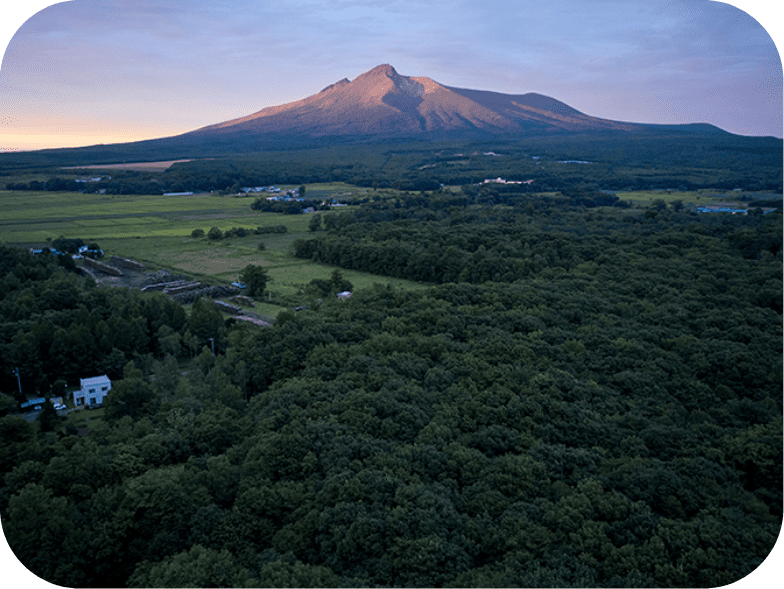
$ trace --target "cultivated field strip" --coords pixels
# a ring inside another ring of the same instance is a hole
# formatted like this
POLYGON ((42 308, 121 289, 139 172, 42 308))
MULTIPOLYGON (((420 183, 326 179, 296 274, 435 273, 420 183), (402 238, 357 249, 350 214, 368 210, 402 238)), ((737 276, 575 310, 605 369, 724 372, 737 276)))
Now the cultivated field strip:
MULTIPOLYGON (((48 238, 66 237, 96 240, 117 238, 189 236, 194 229, 209 230, 213 225, 224 231, 232 227, 250 228, 281 223, 281 215, 260 213, 250 209, 251 199, 243 199, 205 195, 170 197, 143 196, 133 197, 106 195, 86 195, 77 193, 17 192, 0 191, 0 239, 4 242, 44 246, 48 238)), ((289 217, 285 221, 300 230, 306 229, 306 220, 289 217)))

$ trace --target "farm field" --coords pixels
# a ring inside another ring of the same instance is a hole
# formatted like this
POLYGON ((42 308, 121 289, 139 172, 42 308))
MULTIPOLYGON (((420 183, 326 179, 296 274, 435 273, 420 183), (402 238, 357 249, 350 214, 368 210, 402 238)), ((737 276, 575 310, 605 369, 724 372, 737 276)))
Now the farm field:
POLYGON ((371 196, 376 192, 372 188, 360 187, 347 184, 340 182, 334 182, 332 183, 316 183, 307 185, 306 197, 311 198, 347 198, 347 199, 371 196))
POLYGON ((18 243, 44 245, 47 238, 67 237, 98 240, 109 237, 141 237, 189 235, 194 228, 217 226, 223 230, 237 225, 256 226, 270 223, 270 215, 262 215, 250 209, 252 199, 200 195, 173 197, 155 196, 129 196, 68 193, 0 191, 0 239, 8 244, 18 243))
POLYGON ((167 169, 176 163, 193 161, 189 159, 182 159, 178 160, 173 160, 150 162, 124 163, 106 164, 82 166, 74 166, 62 168, 68 170, 123 170, 146 171, 162 171, 167 169))
MULTIPOLYGON (((107 255, 118 255, 142 262, 150 269, 168 269, 174 272, 203 278, 206 282, 223 283, 236 281, 244 267, 250 264, 257 264, 265 267, 271 280, 267 287, 273 301, 283 297, 292 297, 313 279, 328 279, 335 268, 315 262, 294 258, 290 244, 296 239, 313 235, 307 230, 292 231, 286 234, 256 235, 213 242, 204 238, 199 239, 176 237, 104 239, 100 243, 107 255), (258 251, 257 243, 264 241, 266 247, 265 251, 258 251)), ((375 283, 390 284, 396 287, 408 289, 426 288, 426 285, 407 280, 377 276, 369 273, 347 270, 341 270, 344 277, 353 283, 355 288, 366 288, 375 283)))
POLYGON ((683 191, 652 190, 634 191, 621 191, 616 193, 619 199, 641 206, 648 206, 657 200, 661 200, 668 204, 679 200, 686 206, 706 205, 718 202, 734 202, 741 205, 744 200, 753 200, 759 198, 771 198, 776 196, 769 194, 720 190, 707 190, 683 191))
MULTIPOLYGON (((193 229, 217 226, 222 230, 235 226, 251 226, 278 224, 277 215, 253 211, 250 206, 259 195, 253 194, 242 197, 215 195, 207 193, 181 196, 86 194, 77 192, 9 191, 0 190, 0 240, 9 243, 29 243, 44 242, 47 237, 84 237, 85 229, 90 229, 88 237, 97 239, 114 236, 189 235, 193 229)), ((341 183, 308 185, 306 197, 328 199, 366 196, 372 190, 354 187, 341 183)), ((305 217, 296 216, 307 227, 305 217)))
MULTIPOLYGON (((268 289, 271 302, 295 299, 307 283, 316 278, 328 279, 334 268, 318 263, 293 257, 294 240, 314 235, 308 229, 309 215, 288 215, 255 211, 249 208, 255 197, 239 198, 212 195, 162 196, 128 196, 67 193, 0 191, 0 242, 10 245, 45 247, 50 240, 60 237, 80 238, 87 242, 97 242, 108 256, 117 255, 141 262, 151 271, 162 269, 199 278, 210 283, 227 283, 237 280, 244 266, 258 263, 266 268, 271 279, 268 289), (222 231, 235 227, 252 228, 285 224, 288 233, 253 234, 214 241, 190 236, 193 230, 217 227, 222 231), (265 247, 262 252, 258 247, 263 241, 265 247)), ((346 270, 342 274, 357 288, 370 287, 373 283, 392 284, 398 288, 421 289, 427 285, 400 279, 392 279, 362 272, 346 270)), ((308 195, 330 198, 357 190, 344 184, 334 183, 308 186, 308 195)), ((265 302, 264 315, 275 315, 285 307, 265 302)))

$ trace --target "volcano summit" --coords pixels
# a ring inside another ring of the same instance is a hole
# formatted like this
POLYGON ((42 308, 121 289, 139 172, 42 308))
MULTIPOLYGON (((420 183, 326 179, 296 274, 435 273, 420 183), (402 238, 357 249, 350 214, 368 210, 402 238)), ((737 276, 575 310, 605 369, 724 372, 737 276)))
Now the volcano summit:
POLYGON ((399 74, 391 65, 385 64, 376 67, 353 80, 343 79, 312 96, 292 103, 266 108, 248 116, 205 127, 181 136, 196 140, 264 140, 284 136, 294 139, 356 138, 361 140, 472 138, 500 135, 511 138, 557 134, 585 134, 615 132, 695 131, 720 130, 709 125, 653 125, 619 122, 589 116, 555 99, 535 93, 513 95, 445 86, 427 77, 409 77, 399 74))
MULTIPOLYGON (((660 125, 623 122, 593 117, 579 111, 556 99, 536 93, 515 95, 445 86, 428 77, 410 77, 399 74, 390 64, 376 67, 353 80, 343 79, 306 98, 286 104, 265 108, 251 115, 219 123, 174 136, 136 142, 39 151, 34 159, 39 163, 95 163, 119 161, 149 161, 195 157, 227 156, 269 151, 356 144, 445 141, 453 142, 490 141, 517 142, 537 138, 558 140, 578 136, 590 142, 601 136, 632 140, 665 137, 733 139, 740 138, 709 124, 660 125)), ((0 158, 8 162, 30 163, 32 154, 3 154, 0 158)))

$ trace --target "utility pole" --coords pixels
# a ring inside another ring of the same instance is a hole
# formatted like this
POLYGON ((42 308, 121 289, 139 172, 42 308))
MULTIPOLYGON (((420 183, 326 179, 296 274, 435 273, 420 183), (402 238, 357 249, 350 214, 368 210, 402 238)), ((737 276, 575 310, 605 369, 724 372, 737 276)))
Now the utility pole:
POLYGON ((210 337, 212 338, 208 338, 211 342, 211 344, 213 356, 215 356, 214 338, 210 337))
POLYGON ((18 367, 16 367, 13 372, 17 376, 18 384, 20 395, 22 395, 22 389, 21 384, 20 375, 18 367))

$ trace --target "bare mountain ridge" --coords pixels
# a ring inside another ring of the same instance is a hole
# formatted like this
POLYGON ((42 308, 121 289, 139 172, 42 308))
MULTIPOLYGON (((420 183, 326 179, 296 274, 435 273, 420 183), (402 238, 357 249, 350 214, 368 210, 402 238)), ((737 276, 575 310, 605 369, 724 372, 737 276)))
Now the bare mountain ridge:
POLYGON ((353 80, 343 79, 304 99, 283 105, 266 108, 248 116, 205 127, 183 135, 195 139, 267 138, 277 135, 318 138, 337 136, 377 139, 404 137, 434 138, 464 135, 485 135, 524 136, 575 133, 629 132, 688 128, 717 128, 704 125, 651 125, 619 122, 589 116, 555 99, 535 93, 513 95, 445 86, 427 77, 409 77, 400 75, 391 65, 385 64, 376 67, 353 80))
POLYGON ((540 139, 547 142, 577 140, 588 141, 611 135, 616 146, 625 141, 648 144, 656 146, 662 137, 701 141, 709 137, 713 140, 757 144, 771 139, 740 137, 708 124, 663 125, 622 122, 589 116, 556 99, 536 93, 515 95, 445 86, 427 77, 409 77, 401 75, 389 64, 376 67, 353 80, 343 79, 304 99, 264 109, 244 117, 208 126, 178 135, 134 142, 0 154, 1 164, 28 167, 37 162, 67 165, 216 157, 293 149, 331 147, 341 145, 421 142, 526 141, 540 139))

